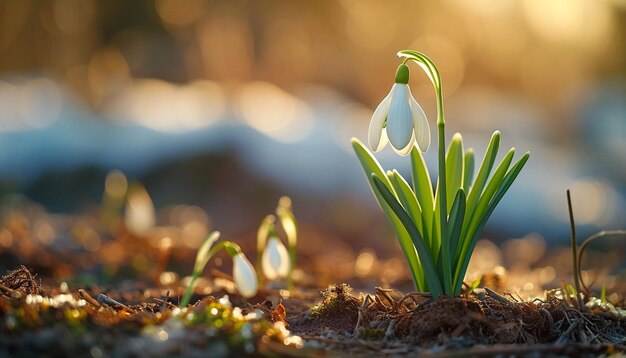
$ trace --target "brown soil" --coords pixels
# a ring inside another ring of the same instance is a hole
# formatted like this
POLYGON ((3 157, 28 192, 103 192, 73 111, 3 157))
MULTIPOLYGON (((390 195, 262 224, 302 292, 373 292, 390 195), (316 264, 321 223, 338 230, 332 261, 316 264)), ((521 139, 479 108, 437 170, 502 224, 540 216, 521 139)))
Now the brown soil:
POLYGON ((549 293, 545 301, 519 302, 511 298, 504 297, 490 290, 481 291, 468 297, 441 297, 435 300, 425 294, 410 294, 396 299, 390 290, 377 289, 377 295, 367 295, 359 299, 349 297, 349 287, 340 284, 322 292, 324 299, 318 307, 288 320, 294 333, 305 336, 309 341, 314 341, 316 347, 368 355, 381 349, 394 354, 413 352, 446 352, 446 355, 454 355, 454 348, 463 348, 462 352, 491 355, 509 353, 527 355, 536 347, 546 354, 577 356, 584 353, 593 356, 600 354, 626 350, 626 320, 609 313, 575 308, 570 301, 558 298, 555 294, 549 293))
POLYGON ((298 291, 283 299, 279 291, 263 290, 248 302, 237 295, 229 294, 233 307, 240 307, 243 315, 262 311, 263 317, 244 328, 242 323, 232 319, 231 310, 223 307, 219 298, 227 292, 217 293, 213 296, 195 295, 190 311, 193 315, 182 321, 174 318, 181 290, 172 294, 155 289, 104 290, 97 288, 70 290, 67 294, 74 300, 86 300, 81 307, 68 302, 57 305, 48 303, 32 304, 32 297, 54 297, 60 293, 59 288, 41 285, 35 276, 23 266, 0 277, 0 356, 40 356, 65 357, 88 352, 92 355, 117 356, 187 356, 191 355, 234 356, 254 355, 285 356, 343 356, 347 354, 361 356, 395 356, 419 354, 438 356, 495 356, 499 355, 588 356, 626 352, 626 319, 606 312, 585 308, 581 311, 572 299, 565 299, 556 292, 548 292, 546 299, 523 302, 487 289, 479 289, 471 295, 433 299, 430 295, 417 293, 402 295, 393 290, 377 288, 375 294, 354 297, 348 284, 333 285, 320 292, 317 300, 310 294, 298 291), (286 345, 285 334, 275 327, 280 323, 303 339, 304 347, 286 345), (165 340, 160 334, 166 331, 165 340))
POLYGON ((326 289, 320 292, 323 298, 322 302, 313 309, 303 313, 291 319, 287 319, 291 331, 304 335, 320 334, 329 331, 333 331, 343 335, 351 335, 357 322, 359 313, 360 301, 356 298, 350 295, 351 289, 347 284, 336 285, 338 286, 333 285, 326 289))

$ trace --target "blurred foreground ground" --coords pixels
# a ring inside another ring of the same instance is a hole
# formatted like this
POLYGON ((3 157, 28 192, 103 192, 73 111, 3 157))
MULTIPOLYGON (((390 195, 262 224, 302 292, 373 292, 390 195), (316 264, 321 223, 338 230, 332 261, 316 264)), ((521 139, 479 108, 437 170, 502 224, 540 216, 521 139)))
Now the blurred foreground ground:
MULTIPOLYGON (((0 271, 12 270, 24 264, 45 283, 56 285, 64 282, 71 287, 98 287, 107 288, 140 287, 177 288, 186 284, 194 262, 196 248, 207 233, 207 215, 198 207, 181 205, 170 207, 159 213, 158 225, 146 229, 140 234, 132 233, 117 212, 94 207, 91 211, 72 215, 50 214, 39 205, 23 202, 1 208, 4 220, 0 236, 0 271)), ((333 237, 323 232, 318 226, 305 223, 300 226, 297 268, 294 278, 298 288, 318 290, 343 281, 351 284, 357 292, 372 292, 375 286, 391 288, 404 292, 413 291, 409 274, 398 245, 389 237, 376 237, 366 238, 358 236, 333 237)), ((465 281, 469 284, 478 278, 482 279, 481 287, 488 287, 520 297, 525 300, 543 296, 546 289, 559 288, 573 283, 571 253, 569 247, 549 247, 539 235, 530 235, 524 238, 504 240, 497 245, 489 240, 479 240, 465 281)), ((616 239, 597 242, 584 254, 582 279, 597 293, 604 285, 610 300, 617 303, 623 300, 626 294, 623 244, 616 239)), ((229 277, 231 260, 220 254, 210 263, 198 285, 200 293, 209 294, 224 287, 215 285, 213 278, 229 277)), ((244 235, 224 238, 240 243, 244 252, 254 263, 255 251, 254 231, 244 235)))

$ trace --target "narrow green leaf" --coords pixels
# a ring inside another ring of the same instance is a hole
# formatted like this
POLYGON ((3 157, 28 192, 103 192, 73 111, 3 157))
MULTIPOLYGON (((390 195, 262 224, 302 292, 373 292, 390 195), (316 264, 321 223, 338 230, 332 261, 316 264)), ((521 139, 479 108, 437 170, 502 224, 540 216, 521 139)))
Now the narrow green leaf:
POLYGON ((441 236, 441 206, 439 182, 436 187, 435 194, 435 207, 433 211, 432 221, 432 234, 430 240, 426 241, 430 243, 431 252, 433 257, 436 261, 435 263, 438 267, 439 263, 438 260, 442 241, 441 236))
POLYGON ((451 208, 457 189, 463 186, 464 161, 463 154, 463 143, 461 133, 455 133, 451 141, 446 156, 446 187, 447 210, 449 211, 446 215, 450 213, 451 208))
POLYGON ((214 243, 218 240, 220 236, 220 232, 216 231, 210 233, 198 250, 194 267, 193 272, 201 273, 208 262, 210 258, 209 252, 214 243))
POLYGON ((477 241, 479 235, 491 215, 519 174, 528 160, 531 153, 527 152, 515 163, 507 173, 505 177, 502 181, 498 190, 490 202, 486 212, 484 213, 481 221, 472 236, 468 250, 469 255, 457 258, 461 260, 460 269, 455 274, 455 278, 457 286, 455 290, 455 294, 460 293, 463 278, 464 278, 470 258, 477 241))
POLYGON ((415 223, 420 234, 424 238, 422 211, 420 206, 416 199, 414 192, 404 178, 399 173, 397 170, 387 171, 387 175, 402 205, 409 213, 415 223))
POLYGON ((257 231, 257 255, 256 266, 257 278, 260 284, 262 283, 264 278, 263 269, 261 263, 262 254, 266 246, 267 241, 270 233, 270 230, 275 223, 275 219, 274 215, 267 215, 262 221, 257 231))
POLYGON ((457 191, 452 204, 451 205, 451 212, 449 220, 448 233, 448 237, 442 240, 442 244, 440 252, 440 263, 444 285, 444 292, 448 295, 453 295, 454 286, 452 279, 452 260, 458 239, 465 209, 465 196, 463 188, 459 188, 457 191))
POLYGON ((369 185, 372 190, 379 205, 383 211, 396 235, 408 263, 416 289, 425 291, 427 287, 424 275, 417 252, 407 231, 375 187, 371 175, 374 174, 379 177, 388 188, 392 187, 382 168, 377 160, 358 138, 353 138, 352 141, 353 148, 362 166, 369 185))
POLYGON ((428 170, 423 157, 421 151, 414 147, 411 152, 412 182, 416 198, 421 207, 424 220, 424 226, 423 233, 426 238, 431 237, 433 232, 432 223, 434 204, 433 189, 428 170))
POLYGON ((459 240, 461 234, 463 223, 466 207, 466 197, 465 192, 461 187, 457 192, 453 203, 449 220, 450 224, 449 228, 450 228, 448 244, 450 257, 453 258, 456 251, 459 240))
POLYGON ((475 227, 482 217, 489 203, 502 183, 511 163, 515 153, 515 149, 511 148, 507 153, 498 166, 480 198, 471 217, 470 228, 475 227))
POLYGON ((372 173, 372 179, 376 188, 391 209, 399 219, 409 234, 418 253, 429 289, 435 299, 442 294, 441 284, 435 268, 433 260, 424 240, 420 235, 415 224, 410 217, 380 178, 372 173))
POLYGON ((193 289, 197 280, 207 264, 210 259, 213 255, 213 251, 211 249, 220 236, 220 232, 215 231, 209 234, 198 250, 190 282, 185 291, 179 306, 182 308, 186 307, 189 303, 191 299, 193 293, 193 289))
POLYGON ((368 180, 371 180, 370 174, 376 174, 383 182, 388 189, 391 189, 391 184, 386 175, 384 171, 378 161, 364 145, 361 141, 356 138, 352 138, 352 145, 355 152, 363 168, 366 173, 368 180))
POLYGON ((515 152, 516 151, 512 148, 504 157, 491 178, 487 186, 473 211, 469 217, 469 222, 464 225, 461 235, 461 239, 457 253, 457 257, 463 257, 467 252, 472 237, 481 220, 482 219, 490 201, 502 182, 503 179, 506 174, 515 152))
POLYGON ((287 282, 287 289, 291 290, 293 283, 293 271, 296 265, 297 255, 298 224, 293 211, 291 199, 286 196, 284 196, 279 199, 279 203, 276 209, 276 214, 287 237, 289 256, 289 268, 286 280, 287 282))
POLYGON ((465 192, 469 192, 470 188, 472 184, 473 180, 475 162, 475 157, 473 149, 469 148, 464 155, 464 166, 463 183, 463 187, 465 192))
POLYGON ((501 136, 499 131, 495 131, 491 138, 486 151, 475 181, 471 188, 467 199, 466 212, 464 221, 467 225, 469 222, 469 217, 473 212, 476 205, 482 193, 484 187, 490 174, 497 155, 501 136))

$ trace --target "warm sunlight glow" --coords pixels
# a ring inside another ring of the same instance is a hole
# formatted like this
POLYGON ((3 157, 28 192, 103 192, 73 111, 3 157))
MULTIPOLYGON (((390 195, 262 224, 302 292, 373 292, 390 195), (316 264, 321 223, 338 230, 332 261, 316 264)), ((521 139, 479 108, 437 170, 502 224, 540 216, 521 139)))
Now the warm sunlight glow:
POLYGON ((285 142, 295 142, 307 136, 311 128, 313 120, 311 111, 306 103, 269 82, 254 82, 242 87, 239 92, 237 98, 238 107, 245 122, 257 130, 277 140, 285 142))
POLYGON ((523 12, 532 30, 539 36, 549 42, 561 45, 566 44, 584 47, 588 49, 601 49, 610 39, 610 34, 614 25, 609 1, 567 0, 559 0, 543 1, 525 0, 523 4, 523 12))
POLYGON ((205 127, 217 121, 222 115, 225 109, 225 97, 220 85, 210 81, 202 80, 192 82, 186 85, 177 85, 157 79, 142 79, 135 81, 129 86, 117 97, 112 114, 117 118, 121 118, 162 132, 179 132, 188 131, 205 127))
POLYGON ((126 194, 128 187, 128 183, 125 175, 121 171, 117 170, 111 170, 107 175, 105 179, 105 190, 107 195, 116 198, 121 198, 126 194))
POLYGON ((600 227, 604 223, 609 222, 617 209, 616 194, 612 188, 605 182, 591 178, 582 178, 577 180, 571 185, 572 201, 576 223, 583 224, 594 224, 600 227))
POLYGON ((156 224, 156 213, 151 199, 146 190, 142 187, 137 187, 130 191, 127 200, 127 204, 125 214, 125 223, 128 230, 135 235, 143 235, 156 224))

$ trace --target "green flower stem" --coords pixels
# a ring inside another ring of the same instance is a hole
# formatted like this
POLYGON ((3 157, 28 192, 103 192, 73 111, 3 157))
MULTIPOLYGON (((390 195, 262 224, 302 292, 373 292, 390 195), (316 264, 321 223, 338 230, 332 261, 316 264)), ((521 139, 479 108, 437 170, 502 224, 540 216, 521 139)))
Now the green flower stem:
POLYGON ((274 224, 276 220, 275 215, 267 215, 261 223, 257 232, 257 254, 256 267, 257 277, 259 284, 263 284, 264 276, 262 265, 262 255, 266 245, 268 239, 270 235, 270 231, 274 230, 274 224))
MULTIPOLYGON (((238 244, 228 241, 224 241, 212 247, 206 254, 199 254, 196 259, 196 263, 193 271, 191 280, 185 291, 184 295, 180 303, 179 307, 182 308, 186 307, 190 302, 194 287, 197 280, 201 274, 209 260, 218 252, 224 248, 230 257, 235 257, 241 250, 238 244)), ((214 243, 217 238, 213 239, 213 235, 208 237, 203 246, 206 244, 210 246, 214 243)), ((205 251, 201 248, 199 252, 205 251)))
POLYGON ((288 290, 292 290, 293 286, 293 272, 295 268, 297 256, 297 245, 298 227, 296 219, 293 213, 291 198, 284 196, 279 199, 279 204, 276 210, 276 214, 287 237, 289 257, 289 268, 286 280, 286 285, 288 290))
MULTIPOLYGON (((437 100, 437 117, 438 139, 439 193, 440 237, 442 241, 448 240, 447 229, 448 224, 447 219, 447 199, 446 176, 445 153, 445 122, 441 81, 440 75, 434 63, 425 55, 419 52, 411 50, 402 50, 397 53, 398 56, 406 58, 405 62, 411 60, 418 64, 426 73, 433 84, 437 100)), ((442 255, 444 274, 444 289, 447 294, 452 291, 452 279, 450 253, 443 251, 442 255)))

